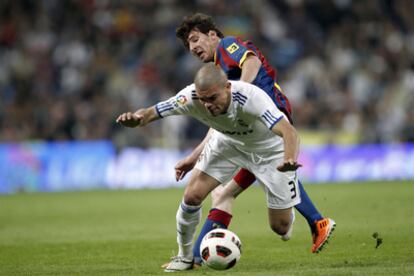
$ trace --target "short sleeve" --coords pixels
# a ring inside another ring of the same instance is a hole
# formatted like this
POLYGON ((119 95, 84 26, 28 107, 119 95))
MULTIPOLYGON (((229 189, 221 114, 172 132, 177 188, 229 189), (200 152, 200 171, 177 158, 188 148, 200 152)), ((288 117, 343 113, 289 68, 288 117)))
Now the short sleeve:
POLYGON ((191 109, 193 101, 192 100, 192 92, 194 89, 194 85, 190 85, 185 88, 172 97, 155 105, 156 110, 158 114, 161 118, 173 115, 185 115, 189 113, 191 109))
POLYGON ((261 116, 260 116, 263 123, 270 129, 272 129, 280 120, 284 118, 284 114, 282 113, 278 110, 278 112, 274 112, 274 110, 271 110, 267 109, 263 112, 262 112, 261 116))
POLYGON ((219 52, 220 56, 223 60, 227 60, 228 63, 232 63, 236 64, 241 68, 242 65, 244 61, 249 53, 256 54, 252 50, 247 47, 245 43, 243 43, 240 39, 233 37, 225 37, 220 41, 219 48, 221 48, 219 52))
POLYGON ((246 106, 248 112, 259 118, 266 126, 267 128, 272 129, 279 121, 285 117, 285 114, 277 108, 277 107, 270 97, 261 89, 257 87, 252 87, 254 90, 254 99, 249 100, 249 102, 246 106))

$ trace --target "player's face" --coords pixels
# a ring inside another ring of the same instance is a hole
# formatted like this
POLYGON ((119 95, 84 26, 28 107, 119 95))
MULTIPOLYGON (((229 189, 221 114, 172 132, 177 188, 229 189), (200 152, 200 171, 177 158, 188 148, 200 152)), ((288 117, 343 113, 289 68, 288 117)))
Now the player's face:
POLYGON ((190 52, 202 61, 206 63, 214 60, 214 54, 220 39, 215 31, 210 31, 206 34, 205 34, 195 29, 190 32, 187 40, 189 44, 189 48, 190 52))
POLYGON ((199 98, 199 100, 204 106, 212 116, 217 116, 226 113, 228 109, 230 103, 231 91, 231 83, 227 82, 225 86, 215 85, 206 90, 196 90, 197 95, 199 98))

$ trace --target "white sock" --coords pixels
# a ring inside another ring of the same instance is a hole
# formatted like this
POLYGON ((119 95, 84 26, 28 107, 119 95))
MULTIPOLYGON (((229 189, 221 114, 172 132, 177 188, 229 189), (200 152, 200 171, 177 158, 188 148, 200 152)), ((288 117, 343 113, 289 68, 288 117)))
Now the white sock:
POLYGON ((192 245, 194 237, 196 232, 196 228, 201 219, 201 205, 197 206, 193 206, 185 204, 183 200, 179 207, 176 215, 177 229, 177 241, 179 248, 178 255, 183 257, 187 259, 193 259, 192 245))
POLYGON ((291 215, 291 219, 289 227, 288 232, 291 232, 292 230, 293 225, 295 221, 295 212, 293 208, 292 207, 291 215))

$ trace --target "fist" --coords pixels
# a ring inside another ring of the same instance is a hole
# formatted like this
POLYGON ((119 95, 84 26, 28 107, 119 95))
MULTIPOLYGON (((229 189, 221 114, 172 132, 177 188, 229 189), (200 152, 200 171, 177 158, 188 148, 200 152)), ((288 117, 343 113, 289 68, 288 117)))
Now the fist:
POLYGON ((282 172, 291 171, 295 171, 300 167, 302 167, 303 166, 295 161, 284 161, 284 163, 278 166, 277 169, 282 172))
POLYGON ((140 125, 142 125, 141 124, 143 117, 144 116, 140 115, 130 112, 126 112, 118 116, 118 117, 116 120, 116 122, 124 126, 129 127, 136 127, 140 125))

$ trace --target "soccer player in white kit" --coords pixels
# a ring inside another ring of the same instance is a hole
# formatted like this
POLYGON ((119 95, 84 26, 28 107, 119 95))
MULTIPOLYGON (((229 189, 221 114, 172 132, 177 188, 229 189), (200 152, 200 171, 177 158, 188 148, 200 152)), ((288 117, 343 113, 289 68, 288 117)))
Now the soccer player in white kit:
POLYGON ((296 131, 285 116, 274 104, 269 96, 259 88, 251 84, 239 81, 228 81, 224 71, 210 63, 203 66, 196 74, 195 83, 186 87, 175 96, 152 107, 140 109, 134 113, 129 112, 121 114, 117 119, 118 123, 128 127, 144 126, 148 123, 167 116, 176 115, 187 115, 193 117, 209 126, 215 130, 212 134, 197 163, 185 190, 183 199, 177 211, 177 240, 179 247, 178 255, 171 261, 165 271, 169 272, 191 269, 193 265, 192 244, 197 226, 201 218, 201 204, 210 192, 221 183, 226 183, 242 166, 253 173, 264 189, 267 197, 268 212, 270 225, 273 231, 280 235, 286 234, 293 224, 292 207, 300 202, 300 195, 297 186, 297 176, 296 171, 301 165, 297 163, 299 148, 299 138, 296 131))

